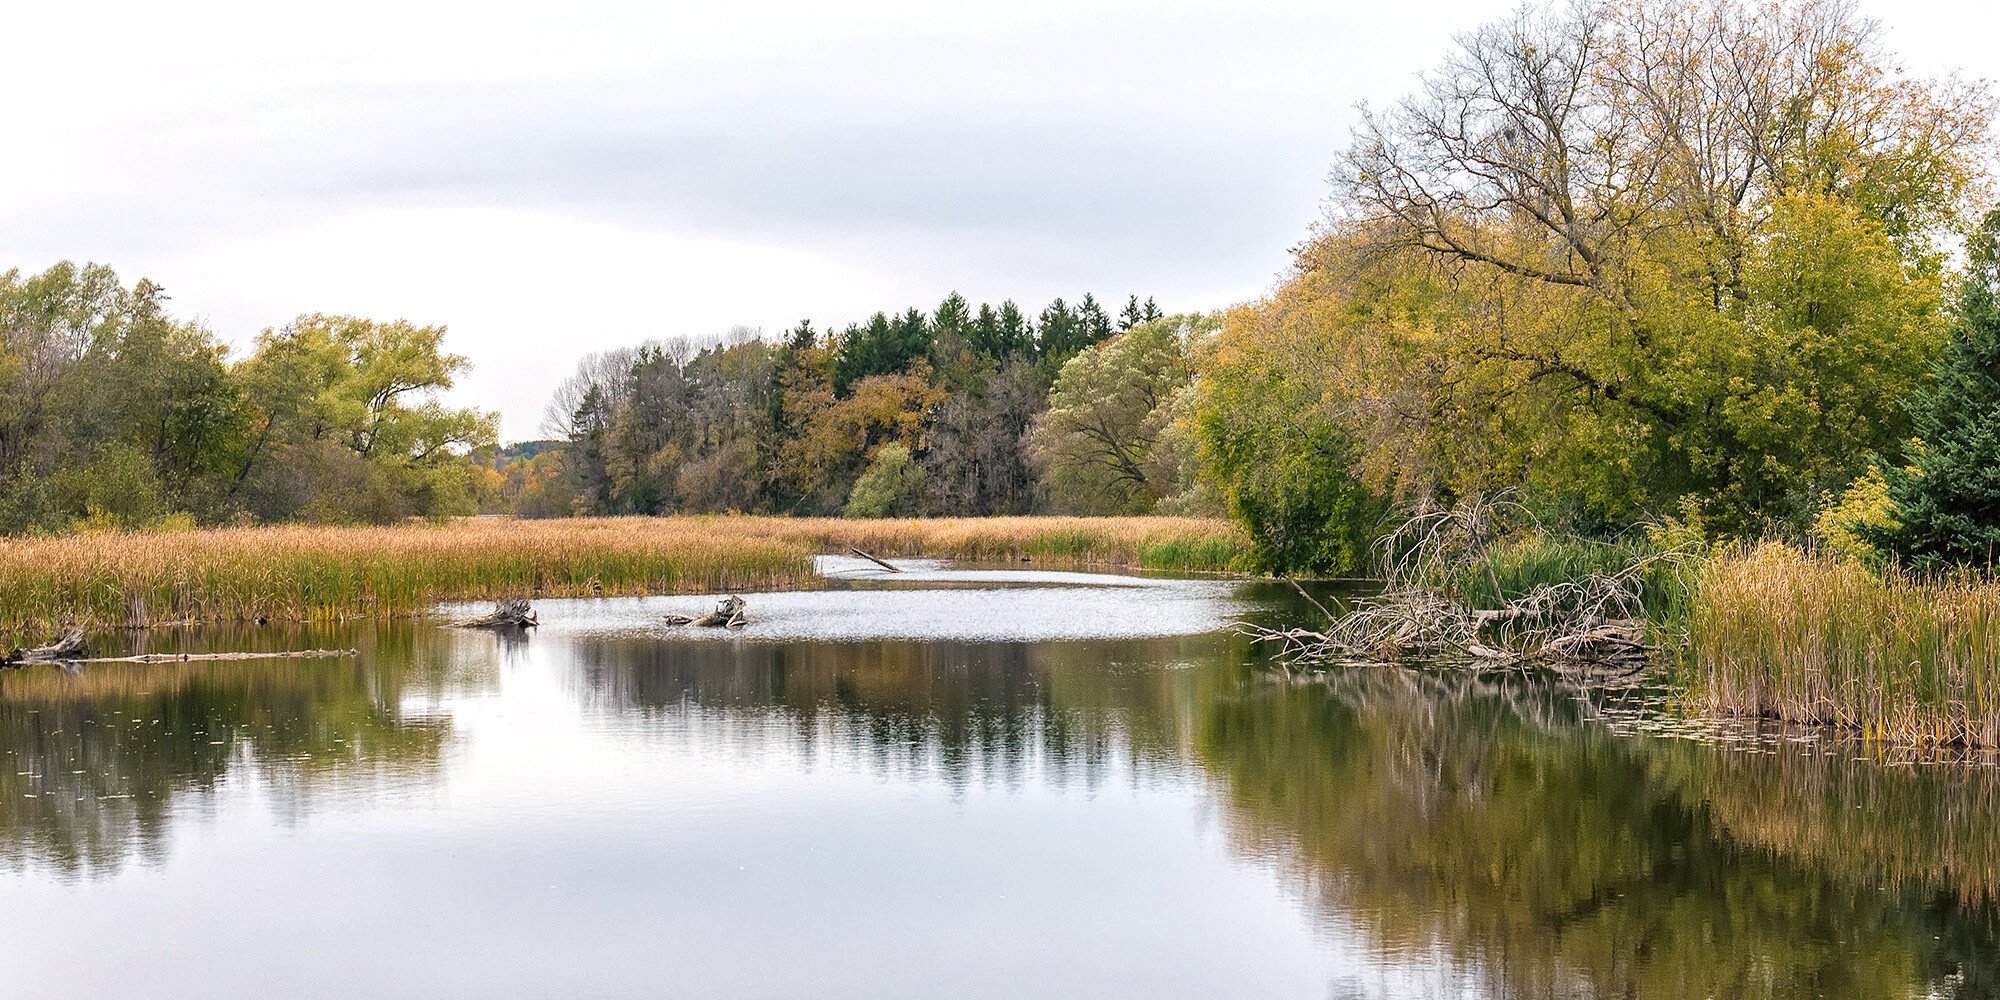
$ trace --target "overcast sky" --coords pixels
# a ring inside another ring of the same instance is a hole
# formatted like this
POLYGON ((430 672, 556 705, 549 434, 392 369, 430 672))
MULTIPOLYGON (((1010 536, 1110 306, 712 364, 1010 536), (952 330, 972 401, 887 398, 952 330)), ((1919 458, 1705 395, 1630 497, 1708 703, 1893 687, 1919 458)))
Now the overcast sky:
MULTIPOLYGON (((162 2, 9 4, 0 88, 9 98, 0 175, 0 269, 40 270, 61 259, 102 262, 166 285, 179 315, 199 318, 240 350, 262 329, 309 310, 447 324, 449 345, 476 365, 453 398, 502 413, 504 439, 537 437, 548 393, 582 353, 665 335, 718 333, 740 323, 777 331, 804 317, 835 325, 960 290, 974 301, 1012 297, 1028 307, 1090 291, 1112 304, 1134 291, 1173 311, 1221 307, 1267 289, 1320 208, 1328 165, 1345 140, 1356 101, 1392 101, 1441 56, 1452 34, 1512 9, 1504 2, 1196 3, 1059 0, 979 4, 769 0, 450 5, 411 0, 327 4, 162 2)), ((2000 77, 1999 19, 1986 4, 1871 0, 1912 70, 2000 77)))

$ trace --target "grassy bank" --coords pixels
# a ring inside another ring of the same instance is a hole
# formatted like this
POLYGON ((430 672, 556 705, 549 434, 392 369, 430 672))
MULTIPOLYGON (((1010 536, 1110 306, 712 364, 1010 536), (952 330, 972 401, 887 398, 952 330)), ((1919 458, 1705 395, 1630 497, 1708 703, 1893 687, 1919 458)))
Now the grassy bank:
POLYGON ((140 627, 183 621, 318 620, 419 615, 437 601, 496 597, 683 593, 801 587, 812 582, 812 555, 856 546, 884 556, 924 556, 972 561, 1033 561, 1053 565, 1110 565, 1188 571, 1227 570, 1248 545, 1228 522, 1175 518, 1012 518, 861 521, 715 516, 524 521, 481 519, 387 527, 278 527, 149 533, 96 534, 0 540, 0 632, 33 638, 63 627, 140 627))
POLYGON ((1922 580, 1768 544, 1751 551, 1710 559, 1701 570, 1688 618, 1690 642, 1685 659, 1690 696, 1697 710, 1714 715, 1764 717, 1853 728, 1869 737, 1904 742, 2000 747, 2000 586, 1969 574, 1922 580))

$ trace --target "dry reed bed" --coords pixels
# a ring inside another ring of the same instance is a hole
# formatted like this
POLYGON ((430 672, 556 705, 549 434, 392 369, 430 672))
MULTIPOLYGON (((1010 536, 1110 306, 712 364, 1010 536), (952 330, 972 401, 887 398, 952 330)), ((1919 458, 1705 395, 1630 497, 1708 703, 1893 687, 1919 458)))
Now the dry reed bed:
POLYGON ((2000 747, 2000 587, 1969 574, 1923 580, 1800 552, 1780 545, 1765 545, 1749 552, 1712 559, 1703 570, 1689 614, 1691 695, 1697 708, 1715 715, 1753 716, 1851 728, 1872 739, 1939 745, 2000 747))
POLYGON ((1011 517, 878 520, 823 518, 720 517, 688 520, 726 525, 729 532, 804 546, 815 552, 840 552, 851 546, 882 556, 947 558, 967 562, 1015 562, 1025 560, 1062 566, 1116 566, 1192 572, 1221 572, 1238 568, 1249 550, 1249 539, 1238 526, 1217 518, 1147 517, 1011 517))
POLYGON ((1239 531, 1225 522, 1175 518, 1024 518, 858 521, 719 516, 522 521, 487 519, 380 527, 272 527, 156 533, 102 534, 0 540, 0 633, 44 635, 61 627, 142 627, 176 622, 313 621, 425 614, 434 602, 519 596, 633 595, 797 588, 814 584, 812 555, 856 546, 880 554, 984 561, 1029 559, 1060 565, 1108 564, 1182 570, 1225 570, 1248 545, 1239 531))

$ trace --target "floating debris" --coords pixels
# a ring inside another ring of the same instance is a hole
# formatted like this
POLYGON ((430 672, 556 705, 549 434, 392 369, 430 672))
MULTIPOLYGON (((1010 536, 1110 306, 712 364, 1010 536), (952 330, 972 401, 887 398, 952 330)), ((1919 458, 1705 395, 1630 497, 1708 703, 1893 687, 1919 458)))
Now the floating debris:
POLYGON ((691 617, 683 615, 668 615, 664 624, 677 627, 682 626, 740 628, 748 624, 744 614, 745 602, 741 597, 730 595, 721 601, 715 611, 699 617, 691 617))

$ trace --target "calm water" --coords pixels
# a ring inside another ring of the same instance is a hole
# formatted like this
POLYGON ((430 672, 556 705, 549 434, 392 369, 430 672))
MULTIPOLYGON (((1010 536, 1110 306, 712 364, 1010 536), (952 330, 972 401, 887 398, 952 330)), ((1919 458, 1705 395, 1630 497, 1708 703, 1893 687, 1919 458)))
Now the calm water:
POLYGON ((1373 670, 1294 687, 1263 681, 1231 618, 1297 614, 1288 597, 1260 584, 917 567, 895 579, 834 560, 835 590, 749 597, 754 626, 736 635, 657 628, 667 611, 703 611, 705 598, 541 602, 542 630, 523 639, 408 625, 140 636, 150 648, 359 647, 357 660, 40 668, 0 673, 1 994, 28 997, 1831 997, 1992 996, 2000 992, 2000 770, 1888 759, 1781 735, 1714 743, 1663 731, 1627 704, 1591 706, 1525 679, 1373 670))

